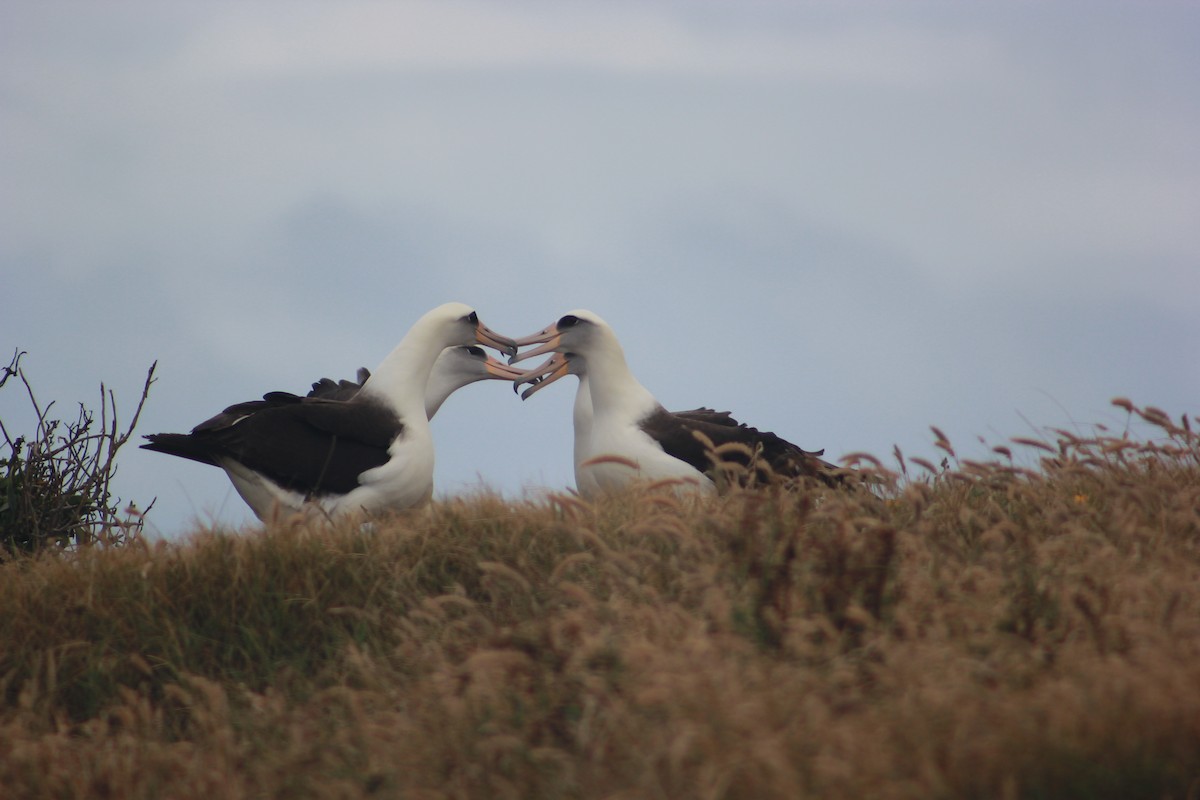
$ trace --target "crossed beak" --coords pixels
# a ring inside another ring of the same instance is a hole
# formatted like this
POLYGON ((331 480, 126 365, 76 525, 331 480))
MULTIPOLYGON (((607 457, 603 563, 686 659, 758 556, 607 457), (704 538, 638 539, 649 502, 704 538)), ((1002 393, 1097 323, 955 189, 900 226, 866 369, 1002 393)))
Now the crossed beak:
POLYGON ((518 347, 534 344, 541 344, 542 346, 526 352, 512 355, 509 360, 510 365, 535 356, 554 352, 560 343, 560 336, 556 325, 552 325, 534 334, 514 340, 514 344, 518 347))
MULTIPOLYGON (((513 380, 514 392, 518 392, 521 384, 529 383, 533 385, 521 392, 521 399, 525 400, 546 386, 569 374, 570 365, 566 356, 555 352, 549 359, 537 367, 525 372, 518 371, 519 377, 513 380)), ((537 353, 528 353, 521 356, 532 355, 537 353)))

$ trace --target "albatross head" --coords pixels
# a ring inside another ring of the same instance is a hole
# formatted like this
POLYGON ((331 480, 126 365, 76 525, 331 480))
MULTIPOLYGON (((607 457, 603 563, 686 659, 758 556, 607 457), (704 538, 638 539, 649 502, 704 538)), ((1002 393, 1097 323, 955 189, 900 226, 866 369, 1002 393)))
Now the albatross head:
POLYGON ((539 355, 553 352, 562 353, 572 352, 584 356, 601 347, 617 345, 616 339, 610 326, 594 312, 583 310, 575 310, 559 318, 555 323, 531 335, 515 340, 517 347, 540 343, 542 346, 511 357, 509 364, 539 355))
POLYGON ((526 374, 521 370, 508 365, 487 354, 481 347, 470 345, 450 347, 444 350, 439 357, 435 365, 435 371, 460 387, 476 381, 492 378, 506 380, 513 380, 526 374))
POLYGON ((385 398, 391 405, 396 406, 404 417, 415 416, 424 404, 426 390, 437 359, 445 348, 480 344, 495 348, 506 354, 517 353, 514 339, 500 335, 483 325, 474 309, 464 303, 445 303, 426 313, 416 321, 402 340, 383 361, 362 387, 367 397, 385 398))
POLYGON ((515 341, 492 330, 482 323, 476 311, 465 303, 451 302, 442 305, 426 313, 414 326, 414 330, 427 324, 439 333, 444 347, 459 345, 481 344, 498 350, 508 355, 513 355, 518 351, 515 341))
POLYGON ((490 356, 480 346, 451 346, 442 351, 434 365, 426 390, 426 415, 431 419, 451 393, 474 382, 490 379, 512 381, 525 375, 520 369, 505 364, 490 356))
POLYGON ((514 391, 523 383, 535 384, 521 393, 524 399, 567 374, 581 376, 585 373, 587 359, 608 350, 620 353, 620 346, 610 326, 593 311, 575 310, 561 317, 551 325, 534 334, 515 340, 518 346, 537 344, 541 346, 510 358, 510 364, 547 353, 553 353, 552 357, 540 366, 526 372, 514 382, 514 391))

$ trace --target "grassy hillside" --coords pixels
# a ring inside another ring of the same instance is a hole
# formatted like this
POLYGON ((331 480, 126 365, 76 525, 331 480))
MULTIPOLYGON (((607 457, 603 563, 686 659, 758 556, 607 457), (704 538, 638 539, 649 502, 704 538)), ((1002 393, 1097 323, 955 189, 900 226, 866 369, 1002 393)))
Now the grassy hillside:
POLYGON ((1200 793, 1200 440, 1157 412, 1141 411, 1164 435, 1153 443, 1103 438, 1030 444, 1015 459, 1000 447, 994 464, 957 463, 946 441, 950 468, 934 475, 912 463, 876 492, 735 492, 701 502, 650 489, 590 505, 566 494, 520 505, 480 496, 376 521, 371 529, 293 521, 247 532, 199 531, 185 544, 92 549, 0 564, 0 795, 24 798, 539 798, 1185 798, 1200 793))

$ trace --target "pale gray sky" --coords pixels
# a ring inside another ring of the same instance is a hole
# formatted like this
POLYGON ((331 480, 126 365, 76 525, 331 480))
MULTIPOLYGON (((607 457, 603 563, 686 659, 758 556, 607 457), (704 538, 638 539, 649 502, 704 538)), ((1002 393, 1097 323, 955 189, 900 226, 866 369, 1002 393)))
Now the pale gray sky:
MULTIPOLYGON (((138 433, 185 430, 228 404, 376 365, 421 313, 449 299, 473 304, 492 328, 520 337, 578 306, 599 312, 616 328, 638 377, 669 409, 711 405, 833 457, 852 451, 932 453, 931 423, 970 453, 1038 427, 1123 423, 1112 396, 1195 413, 1200 393, 1200 13, 1197 3, 492 3, 444 1, 390 3, 4 3, 0 8, 0 346, 29 350, 24 366, 44 400, 93 405, 102 379, 131 413, 145 368, 157 358, 160 373, 138 433)), ((489 486, 509 494, 571 485, 570 380, 521 403, 502 383, 475 384, 450 399, 434 423, 440 495, 489 486)), ((197 519, 237 525, 253 519, 219 470, 131 448, 122 455, 117 491, 144 504, 157 495, 152 526, 172 536, 197 519)), ((0 416, 18 429, 26 403, 10 386, 0 393, 0 416)))

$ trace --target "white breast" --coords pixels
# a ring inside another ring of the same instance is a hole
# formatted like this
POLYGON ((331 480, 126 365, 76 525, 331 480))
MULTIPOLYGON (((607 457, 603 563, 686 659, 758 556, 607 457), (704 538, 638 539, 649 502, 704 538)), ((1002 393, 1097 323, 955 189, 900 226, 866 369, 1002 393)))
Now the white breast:
POLYGON ((592 442, 593 413, 590 393, 586 373, 580 377, 575 400, 573 415, 574 445, 574 472, 577 491, 583 496, 589 498, 597 496, 601 490, 590 469, 583 466, 585 462, 593 457, 592 442))
MULTIPOLYGON (((710 479, 690 465, 665 453, 657 443, 631 421, 618 418, 601 416, 594 419, 590 439, 588 461, 577 465, 577 482, 580 469, 585 475, 583 484, 602 493, 627 488, 631 483, 677 480, 683 489, 694 488, 706 491, 714 489, 710 479), (603 460, 604 456, 616 456, 614 461, 603 460), (601 463, 594 463, 598 456, 601 463)), ((581 487, 581 494, 589 496, 581 487)))
POLYGON ((332 513, 356 510, 372 512, 390 508, 406 508, 424 504, 432 496, 435 449, 430 429, 423 418, 405 428, 404 432, 389 448, 389 461, 360 475, 361 486, 336 500, 327 510, 332 513))

